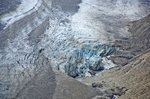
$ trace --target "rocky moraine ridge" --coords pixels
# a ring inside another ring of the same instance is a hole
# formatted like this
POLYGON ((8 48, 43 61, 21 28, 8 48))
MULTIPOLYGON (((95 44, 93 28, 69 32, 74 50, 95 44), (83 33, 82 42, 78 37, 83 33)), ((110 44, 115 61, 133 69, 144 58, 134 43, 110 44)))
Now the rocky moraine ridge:
POLYGON ((150 97, 149 81, 150 59, 149 49, 150 45, 149 39, 150 32, 149 28, 150 24, 149 20, 150 8, 149 10, 150 0, 99 0, 53 0, 17 0, 13 1, 9 0, 4 1, 2 0, 0 4, 4 6, 0 6, 0 81, 0 99, 149 99, 150 97))

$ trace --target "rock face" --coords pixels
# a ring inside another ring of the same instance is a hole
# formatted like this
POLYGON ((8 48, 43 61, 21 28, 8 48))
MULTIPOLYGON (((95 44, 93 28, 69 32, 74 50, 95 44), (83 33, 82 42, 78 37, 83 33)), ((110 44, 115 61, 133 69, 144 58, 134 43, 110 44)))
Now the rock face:
POLYGON ((150 19, 150 15, 147 16, 139 20, 135 21, 129 23, 128 28, 129 26, 129 31, 132 35, 131 37, 125 40, 120 40, 115 42, 115 45, 120 47, 120 49, 123 49, 115 53, 117 55, 111 58, 113 59, 117 59, 113 61, 117 64, 125 65, 135 56, 143 53, 150 48, 150 40, 149 42, 150 33, 149 29, 150 24, 149 19, 150 19), (120 60, 117 60, 118 59, 120 60))
POLYGON ((150 39, 150 15, 147 16, 141 19, 130 23, 129 26, 129 31, 132 35, 132 38, 124 43, 120 43, 124 46, 122 46, 128 53, 132 53, 129 55, 131 55, 134 57, 130 59, 129 58, 125 66, 118 71, 119 73, 116 75, 121 75, 119 79, 123 82, 124 86, 128 86, 128 89, 130 89, 126 92, 127 93, 119 98, 123 99, 127 99, 125 98, 130 97, 133 99, 141 99, 143 98, 148 99, 150 98, 149 94, 150 90, 148 87, 150 86, 148 82, 150 81, 150 79, 148 75, 150 74, 150 67, 149 69, 150 63, 150 47, 149 43, 150 39))
POLYGON ((103 81, 105 82, 103 89, 115 89, 115 87, 125 87, 126 89, 123 94, 119 95, 118 99, 129 99, 127 98, 136 99, 144 99, 142 98, 148 99, 150 98, 149 94, 150 90, 149 87, 149 83, 150 79, 148 75, 150 74, 149 69, 150 71, 149 64, 150 66, 149 60, 150 62, 150 53, 149 51, 135 58, 126 65, 123 67, 111 69, 111 70, 104 73, 103 72, 103 77, 98 77, 96 81, 95 79, 95 82, 99 82, 103 81))

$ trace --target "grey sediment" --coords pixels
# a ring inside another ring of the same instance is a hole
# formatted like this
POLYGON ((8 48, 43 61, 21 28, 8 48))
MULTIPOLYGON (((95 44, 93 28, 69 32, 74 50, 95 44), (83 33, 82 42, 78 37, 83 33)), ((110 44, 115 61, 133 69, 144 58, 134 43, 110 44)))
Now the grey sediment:
POLYGON ((64 12, 68 12, 73 13, 73 14, 77 12, 79 8, 79 4, 82 3, 82 0, 52 0, 53 2, 52 3, 52 7, 59 7, 57 6, 61 7, 61 8, 64 12))
POLYGON ((21 0, 1 0, 0 3, 0 16, 11 11, 14 11, 21 2, 21 0))

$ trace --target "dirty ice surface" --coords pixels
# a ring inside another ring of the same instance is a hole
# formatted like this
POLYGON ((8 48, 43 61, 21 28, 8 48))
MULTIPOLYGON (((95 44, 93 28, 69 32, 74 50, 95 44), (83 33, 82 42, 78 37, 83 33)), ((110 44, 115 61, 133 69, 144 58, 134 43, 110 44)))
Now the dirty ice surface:
POLYGON ((32 10, 37 10, 37 9, 40 5, 41 4, 41 0, 22 0, 20 5, 19 5, 15 11, 10 11, 12 12, 6 13, 6 14, 2 16, 1 21, 6 24, 6 27, 16 21, 28 14, 30 14, 32 10))
MULTIPOLYGON (((109 58, 118 48, 109 45, 109 43, 115 40, 129 35, 125 26, 128 22, 134 19, 138 19, 144 16, 142 8, 144 7, 140 6, 139 8, 139 2, 136 0, 83 0, 81 4, 80 3, 80 8, 78 12, 73 15, 69 13, 65 13, 59 9, 52 8, 51 13, 49 13, 49 27, 44 34, 40 36, 41 40, 37 45, 39 49, 41 49, 47 58, 50 58, 52 63, 54 63, 52 66, 56 69, 66 73, 70 76, 75 77, 79 77, 90 76, 94 74, 94 72, 102 71, 111 68, 115 66, 109 58)), ((6 14, 2 19, 3 22, 10 24, 23 17, 27 14, 30 14, 30 10, 33 11, 37 10, 41 3, 41 0, 37 1, 37 0, 23 0, 22 4, 13 12, 6 14)), ((16 42, 10 45, 6 51, 8 50, 10 55, 7 61, 12 60, 15 56, 19 48, 23 52, 22 50, 25 50, 25 52, 29 52, 34 49, 28 45, 26 38, 29 35, 25 33, 27 32, 22 32, 25 34, 20 34, 15 40, 16 42), (18 46, 14 49, 15 44, 18 46)), ((28 26, 28 30, 32 30, 32 27, 28 26)), ((39 22, 41 20, 35 20, 39 22)))
POLYGON ((100 0, 83 0, 81 4, 80 3, 80 7, 79 11, 72 16, 69 15, 69 13, 64 13, 61 11, 57 9, 53 9, 53 13, 51 13, 50 22, 50 26, 43 36, 43 38, 39 45, 39 48, 44 49, 44 54, 45 52, 46 57, 51 58, 55 65, 53 66, 57 69, 63 72, 66 72, 69 76, 76 77, 92 76, 93 72, 102 71, 111 68, 115 66, 109 58, 118 48, 113 47, 108 45, 108 44, 116 39, 121 39, 119 38, 125 37, 129 35, 125 26, 130 21, 138 19, 145 16, 143 15, 141 11, 142 7, 140 9, 139 4, 140 3, 136 0, 100 0))

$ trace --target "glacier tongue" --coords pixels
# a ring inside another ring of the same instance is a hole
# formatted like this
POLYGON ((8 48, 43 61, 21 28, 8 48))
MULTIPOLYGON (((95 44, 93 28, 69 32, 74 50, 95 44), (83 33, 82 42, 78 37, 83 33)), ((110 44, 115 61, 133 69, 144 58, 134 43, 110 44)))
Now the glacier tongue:
POLYGON ((91 71, 100 71, 102 70, 111 68, 115 66, 107 57, 108 57, 118 49, 111 46, 108 46, 109 43, 117 39, 119 39, 123 37, 127 37, 127 35, 129 35, 127 30, 125 26, 129 21, 143 17, 141 14, 141 10, 139 10, 143 8, 139 8, 139 2, 136 0, 132 1, 128 0, 100 0, 102 1, 96 0, 83 0, 81 4, 79 5, 80 7, 79 11, 73 15, 68 14, 70 13, 65 13, 62 11, 58 9, 53 9, 53 13, 51 13, 50 18, 50 26, 45 33, 41 42, 40 43, 39 48, 41 49, 45 49, 45 54, 47 57, 52 59, 55 64, 55 66, 54 67, 63 72, 65 72, 69 75, 73 77, 90 75, 91 71), (99 48, 95 48, 98 47, 99 45, 99 48))
MULTIPOLYGON (((51 12, 50 22, 49 20, 50 24, 49 30, 48 28, 45 33, 42 37, 43 38, 41 42, 39 44, 39 49, 44 49, 45 56, 52 59, 55 64, 54 67, 55 68, 63 72, 65 72, 70 76, 74 77, 81 76, 79 77, 92 75, 88 72, 91 70, 92 71, 102 71, 102 70, 111 68, 111 67, 115 66, 110 60, 104 59, 110 55, 115 52, 116 48, 106 45, 99 40, 96 40, 94 41, 91 39, 86 38, 84 35, 80 35, 77 31, 73 31, 72 22, 72 17, 68 14, 62 12, 57 9, 52 9, 54 10, 52 14, 51 12), (76 36, 81 36, 80 39, 76 38, 76 36), (80 40, 81 39, 84 41, 80 42, 80 40)), ((88 31, 87 35, 89 33, 88 31)))
MULTIPOLYGON (((0 82, 0 90, 3 90, 0 93, 0 97, 14 97, 25 87, 28 82, 43 70, 50 70, 50 75, 54 75, 53 71, 51 70, 51 66, 60 71, 65 72, 70 76, 75 77, 81 77, 95 75, 98 71, 102 71, 111 68, 115 66, 109 58, 118 48, 115 47, 110 44, 113 41, 127 36, 128 34, 127 28, 125 27, 128 22, 134 19, 138 19, 144 16, 146 12, 141 13, 142 6, 138 7, 139 2, 135 3, 137 0, 130 1, 128 0, 85 0, 80 4, 80 8, 78 12, 73 15, 68 12, 64 12, 58 9, 56 9, 50 6, 52 4, 51 0, 31 0, 35 2, 32 2, 28 0, 23 0, 22 4, 14 11, 9 13, 2 16, 0 20, 8 25, 2 30, 0 38, 0 73, 1 77, 0 82), (28 5, 29 1, 31 3, 28 5), (137 9, 133 9, 137 7, 137 9)), ((68 0, 64 1, 67 2, 68 0)))

